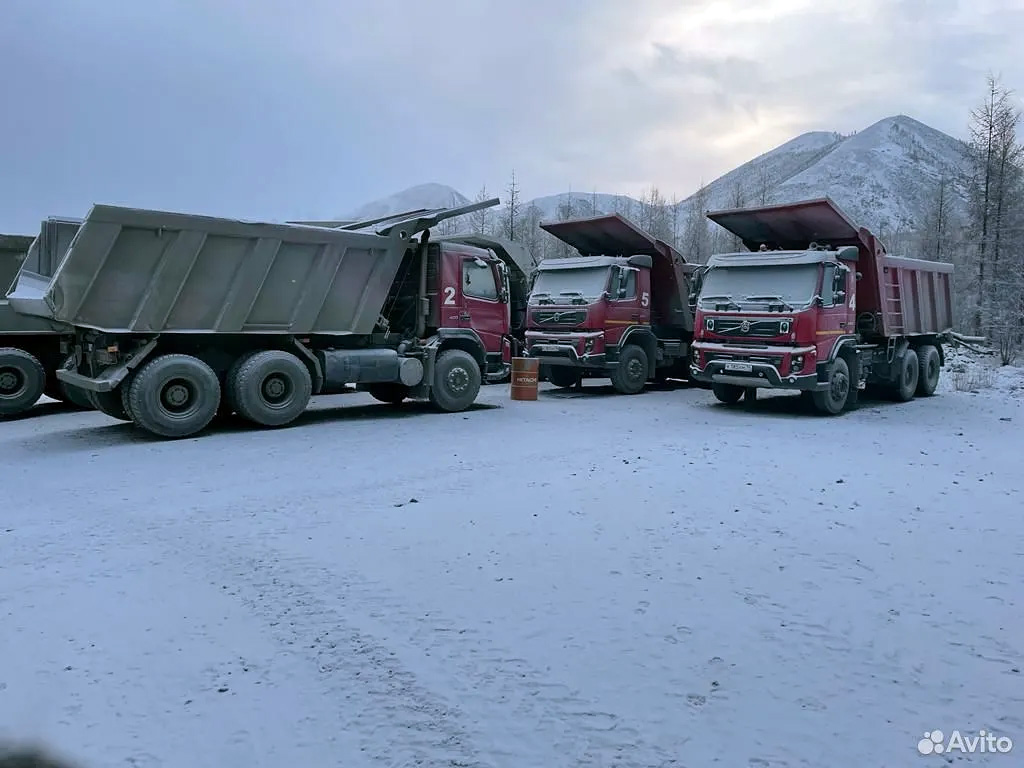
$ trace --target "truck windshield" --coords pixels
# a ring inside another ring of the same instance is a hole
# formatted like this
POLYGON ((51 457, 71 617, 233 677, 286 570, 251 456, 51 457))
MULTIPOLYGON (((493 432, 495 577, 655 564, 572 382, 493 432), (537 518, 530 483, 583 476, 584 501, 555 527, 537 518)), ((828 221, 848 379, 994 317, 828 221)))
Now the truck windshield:
POLYGON ((597 300, 607 288, 609 267, 577 268, 561 270, 546 270, 538 272, 530 298, 530 304, 538 304, 584 302, 589 303, 597 300))
POLYGON ((818 286, 819 265, 814 264, 798 265, 776 265, 729 267, 714 267, 706 273, 701 290, 699 302, 702 309, 708 309, 722 303, 729 303, 731 308, 783 304, 790 308, 807 306, 816 294, 818 286))

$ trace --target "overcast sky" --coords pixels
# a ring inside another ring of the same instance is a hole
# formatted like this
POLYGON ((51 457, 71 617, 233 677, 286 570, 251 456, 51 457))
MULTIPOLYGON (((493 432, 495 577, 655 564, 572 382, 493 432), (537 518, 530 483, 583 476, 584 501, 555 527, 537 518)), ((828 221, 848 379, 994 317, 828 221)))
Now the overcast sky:
POLYGON ((428 180, 450 184, 471 198, 483 183, 499 193, 514 167, 527 198, 574 189, 637 194, 651 185, 684 198, 699 185, 806 130, 859 130, 879 119, 902 112, 956 136, 965 136, 969 109, 983 96, 986 71, 1001 72, 1006 83, 1024 93, 1024 2, 1017 0, 305 0, 0 0, 0 232, 33 232, 45 215, 83 216, 97 202, 274 220, 341 215, 370 200, 428 180))

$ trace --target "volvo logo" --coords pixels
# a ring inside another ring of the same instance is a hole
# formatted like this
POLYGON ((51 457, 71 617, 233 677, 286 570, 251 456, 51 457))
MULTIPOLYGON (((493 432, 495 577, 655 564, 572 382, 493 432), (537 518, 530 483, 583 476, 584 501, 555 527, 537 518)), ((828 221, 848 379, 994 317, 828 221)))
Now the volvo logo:
POLYGON ((749 332, 750 328, 750 322, 747 320, 743 320, 740 325, 740 330, 745 333, 749 332))

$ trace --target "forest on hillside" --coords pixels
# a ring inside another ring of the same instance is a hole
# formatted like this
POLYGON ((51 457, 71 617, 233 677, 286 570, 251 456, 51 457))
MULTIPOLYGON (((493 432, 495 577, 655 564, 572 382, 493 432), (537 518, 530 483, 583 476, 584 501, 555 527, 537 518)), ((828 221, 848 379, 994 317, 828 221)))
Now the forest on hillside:
MULTIPOLYGON (((1012 363, 1024 345, 1024 146, 1020 137, 1022 114, 1020 98, 995 75, 989 75, 983 95, 967 117, 967 138, 963 143, 965 173, 953 170, 922 182, 927 185, 917 228, 878 233, 891 254, 953 263, 958 331, 985 336, 999 349, 1003 363, 1012 363), (955 190, 967 190, 966 210, 955 190)), ((676 198, 669 199, 653 186, 637 200, 616 195, 611 211, 599 209, 599 195, 563 194, 554 215, 559 220, 610 212, 618 212, 679 249, 690 261, 705 262, 711 253, 742 250, 739 240, 707 220, 708 187, 703 185, 682 206, 676 198)), ((538 259, 570 256, 568 246, 538 228, 545 214, 535 205, 523 203, 514 171, 502 195, 502 207, 484 210, 441 224, 440 233, 468 230, 521 242, 538 259)), ((774 179, 760 172, 748 189, 737 185, 730 192, 729 208, 774 203, 774 179)), ((474 198, 478 201, 494 196, 484 187, 474 198)))

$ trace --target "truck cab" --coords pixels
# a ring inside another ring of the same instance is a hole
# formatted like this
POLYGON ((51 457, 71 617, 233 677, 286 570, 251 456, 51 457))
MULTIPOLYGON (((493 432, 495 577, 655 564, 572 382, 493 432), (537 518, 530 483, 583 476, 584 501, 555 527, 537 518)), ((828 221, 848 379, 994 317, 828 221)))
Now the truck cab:
POLYGON ((855 266, 858 253, 854 246, 835 250, 813 244, 806 250, 777 250, 713 255, 709 261, 696 304, 696 331, 692 372, 700 380, 711 382, 719 393, 727 393, 727 399, 752 387, 781 387, 813 391, 822 384, 817 369, 831 360, 831 351, 842 337, 855 337, 855 266))
POLYGON ((526 355, 540 360, 545 378, 560 387, 576 386, 586 377, 609 378, 619 393, 634 394, 643 390, 648 379, 671 375, 688 376, 686 364, 694 323, 687 304, 689 277, 696 265, 690 264, 670 245, 653 237, 619 214, 542 224, 542 228, 577 249, 578 256, 543 260, 538 266, 527 308, 526 355))
POLYGON ((943 358, 942 344, 952 329, 951 264, 889 256, 881 242, 867 228, 857 226, 829 197, 793 203, 707 213, 707 217, 741 239, 748 251, 711 256, 696 299, 696 328, 692 374, 699 381, 710 383, 716 397, 727 404, 755 397, 757 388, 794 389, 805 393, 820 412, 835 416, 857 403, 858 391, 872 384, 903 401, 935 393, 943 358))

